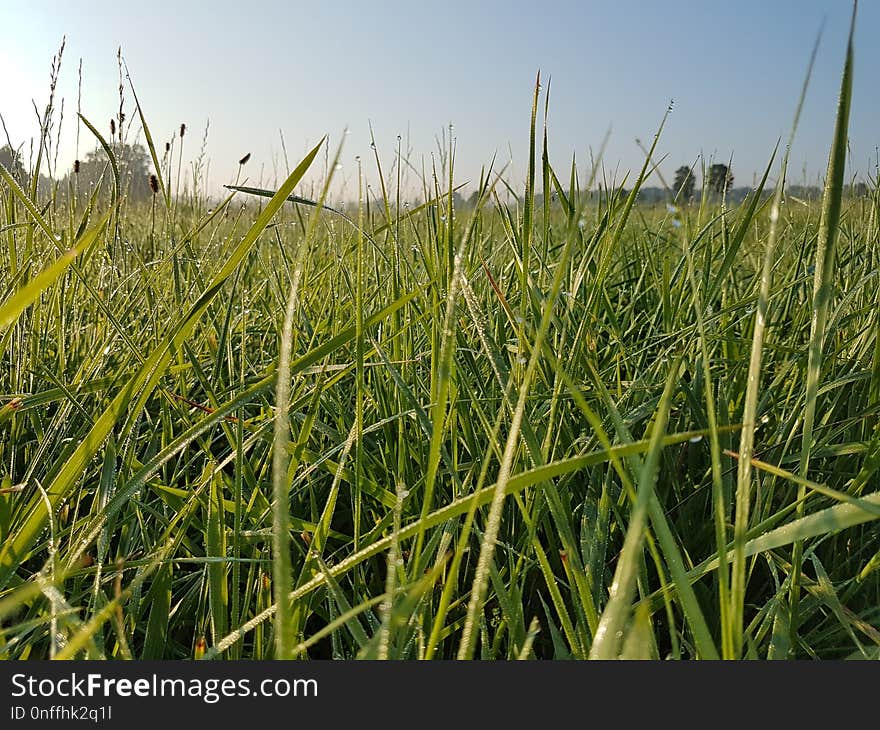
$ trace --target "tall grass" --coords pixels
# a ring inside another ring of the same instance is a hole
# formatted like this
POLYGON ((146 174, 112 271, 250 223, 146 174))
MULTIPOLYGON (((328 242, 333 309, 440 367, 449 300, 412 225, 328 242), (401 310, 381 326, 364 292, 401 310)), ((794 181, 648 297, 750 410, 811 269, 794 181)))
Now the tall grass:
POLYGON ((159 189, 154 201, 132 204, 118 170, 107 169, 115 191, 108 201, 87 191, 66 201, 0 171, 0 364, 0 655, 10 658, 675 658, 877 658, 880 638, 877 472, 880 467, 880 346, 878 336, 880 195, 875 180, 862 198, 846 194, 842 182, 853 56, 849 47, 824 202, 816 205, 785 196, 788 142, 773 195, 764 192, 776 153, 755 192, 738 208, 706 196, 698 204, 650 207, 638 202, 638 190, 652 176, 659 131, 629 194, 593 189, 600 162, 585 180, 574 163, 561 176, 550 162, 547 90, 537 82, 523 121, 531 161, 523 183, 489 166, 467 205, 456 198, 454 141, 450 134, 440 166, 422 179, 421 203, 406 206, 401 146, 391 167, 378 151, 363 172, 381 179, 374 192, 361 183, 357 207, 329 200, 332 154, 316 201, 298 190, 326 143, 315 145, 276 191, 242 187, 212 206, 199 196, 171 194, 172 153, 161 159, 136 96, 133 111, 143 127, 159 189))

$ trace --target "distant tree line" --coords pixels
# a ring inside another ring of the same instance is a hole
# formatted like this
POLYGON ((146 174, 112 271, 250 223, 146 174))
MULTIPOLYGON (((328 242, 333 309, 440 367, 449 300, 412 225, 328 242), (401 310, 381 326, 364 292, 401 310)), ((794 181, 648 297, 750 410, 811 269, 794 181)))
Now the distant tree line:
MULTIPOLYGON (((43 193, 50 192, 53 185, 57 186, 55 192, 59 197, 64 198, 70 189, 80 196, 91 196, 98 187, 97 195, 100 200, 109 199, 115 179, 109 155, 102 146, 88 153, 82 160, 77 160, 65 176, 53 181, 41 174, 37 189, 43 193)), ((148 200, 152 194, 149 180, 151 161, 146 149, 141 145, 116 142, 112 147, 118 170, 121 195, 132 201, 148 200)), ((21 153, 7 144, 0 148, 0 163, 8 169, 19 184, 27 188, 32 178, 24 166, 21 153)))
POLYGON ((12 175, 19 185, 25 185, 27 181, 28 176, 23 164, 20 153, 15 150, 8 144, 0 148, 0 162, 12 175))
MULTIPOLYGON (((724 196, 728 202, 735 204, 745 199, 753 190, 748 187, 733 187, 734 177, 728 165, 714 162, 706 171, 703 187, 698 187, 693 168, 683 165, 676 169, 671 189, 656 187, 641 187, 637 198, 641 203, 656 204, 673 200, 680 203, 699 200, 704 192, 717 198, 724 196)), ((75 163, 63 177, 53 181, 41 174, 37 188, 40 195, 53 193, 63 199, 70 191, 80 197, 91 196, 98 186, 97 197, 104 202, 110 198, 113 181, 113 172, 109 157, 104 147, 97 147, 75 163)), ((153 193, 150 184, 151 159, 143 145, 114 142, 112 147, 119 173, 121 195, 131 202, 149 200, 153 193)), ((19 184, 26 188, 30 183, 30 176, 24 164, 21 153, 7 144, 0 148, 0 164, 7 168, 19 184)), ((787 188, 787 194, 806 200, 818 199, 822 193, 820 186, 792 185, 787 188)), ((453 194, 455 207, 460 208, 476 205, 477 191, 466 197, 456 190, 453 194)), ((866 183, 860 182, 846 186, 845 194, 852 196, 865 196, 869 190, 866 183)), ((630 191, 618 186, 603 192, 625 197, 630 191)), ((537 193, 536 202, 543 205, 543 194, 537 193)), ((764 196, 769 195, 772 191, 764 190, 764 196)))

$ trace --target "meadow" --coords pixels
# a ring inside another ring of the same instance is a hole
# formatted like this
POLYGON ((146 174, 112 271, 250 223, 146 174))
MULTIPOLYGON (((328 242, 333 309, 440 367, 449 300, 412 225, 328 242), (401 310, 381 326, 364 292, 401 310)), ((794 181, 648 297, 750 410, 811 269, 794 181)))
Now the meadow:
POLYGON ((622 190, 547 159, 546 90, 536 85, 531 112, 529 169, 524 183, 488 166, 467 202, 457 195, 453 148, 424 179, 418 204, 401 201, 400 160, 364 159, 380 182, 342 210, 326 198, 338 153, 321 141, 276 190, 235 192, 212 202, 198 189, 175 195, 176 163, 152 142, 146 111, 131 99, 156 171, 149 200, 133 202, 118 171, 114 140, 88 125, 106 153, 105 188, 75 190, 75 175, 49 191, 0 169, 0 656, 7 658, 376 658, 381 659, 880 658, 880 493, 880 190, 873 179, 862 196, 846 194, 844 178, 852 60, 848 49, 822 201, 807 201, 785 193, 787 146, 768 151, 768 167, 758 188, 739 205, 704 190, 699 200, 647 206, 637 201, 639 188, 654 175, 655 146, 622 190), (323 163, 325 184, 303 199, 299 184, 323 163))

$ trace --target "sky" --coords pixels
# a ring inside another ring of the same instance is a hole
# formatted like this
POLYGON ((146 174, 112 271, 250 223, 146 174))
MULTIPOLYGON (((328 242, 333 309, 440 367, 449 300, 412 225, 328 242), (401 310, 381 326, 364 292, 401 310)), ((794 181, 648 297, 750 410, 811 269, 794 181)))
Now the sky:
MULTIPOLYGON (((5 0, 0 15, 0 110, 13 143, 27 149, 37 130, 34 102, 41 112, 47 101, 50 64, 63 36, 67 36, 57 96, 65 99, 58 163, 62 171, 95 146, 84 127, 76 147, 77 69, 82 60, 81 113, 105 133, 119 105, 117 50, 120 46, 154 137, 160 145, 185 123, 184 166, 199 153, 205 135, 211 189, 235 180, 241 156, 252 154, 241 175, 253 184, 273 185, 326 133, 332 147, 344 140, 337 182, 340 197, 356 197, 358 157, 370 176, 375 168, 370 142, 371 127, 386 174, 393 163, 399 135, 415 169, 430 169, 442 137, 454 124, 456 182, 475 185, 483 166, 507 167, 508 180, 521 186, 527 168, 529 119, 536 72, 542 73, 542 97, 549 87, 550 161, 565 180, 574 154, 584 178, 609 128, 610 134, 603 161, 607 177, 636 174, 644 159, 636 139, 648 146, 671 100, 675 103, 657 147, 661 173, 670 181, 678 165, 692 165, 700 154, 732 165, 736 185, 749 185, 764 171, 778 137, 787 140, 814 41, 824 21, 823 35, 790 162, 790 182, 815 184, 823 179, 833 128, 851 6, 844 0, 713 0, 525 2, 358 2, 240 1, 131 3, 5 0)), ((850 127, 850 176, 861 179, 875 171, 880 132, 880 102, 873 70, 880 68, 880 0, 862 0, 856 28, 854 90, 850 127)), ((131 90, 125 85, 126 115, 133 117, 131 90)))

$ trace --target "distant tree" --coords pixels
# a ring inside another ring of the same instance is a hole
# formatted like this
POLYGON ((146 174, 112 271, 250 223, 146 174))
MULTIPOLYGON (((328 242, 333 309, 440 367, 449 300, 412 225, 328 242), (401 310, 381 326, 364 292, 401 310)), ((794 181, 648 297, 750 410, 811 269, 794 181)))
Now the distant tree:
POLYGON ((710 166, 708 173, 708 177, 707 186, 709 190, 720 195, 732 188, 734 177, 727 165, 721 163, 717 163, 710 166))
POLYGON ((696 180, 690 167, 686 166, 681 166, 675 172, 675 178, 673 186, 673 193, 677 196, 677 200, 684 202, 692 199, 694 195, 695 184, 696 180))
POLYGON ((857 197, 863 197, 867 196, 868 192, 868 187, 866 183, 862 181, 849 186, 849 191, 850 195, 857 197))
MULTIPOLYGON (((119 170, 121 194, 132 201, 147 200, 152 196, 149 182, 150 166, 150 159, 146 150, 142 145, 114 144, 113 150, 119 170)), ((79 173, 71 171, 70 175, 75 177, 79 190, 90 190, 100 182, 102 196, 109 196, 113 181, 113 175, 108 155, 103 147, 99 147, 79 162, 79 173)))
POLYGON ((20 185, 24 185, 28 176, 21 159, 21 155, 8 144, 0 148, 0 162, 13 176, 20 185))

